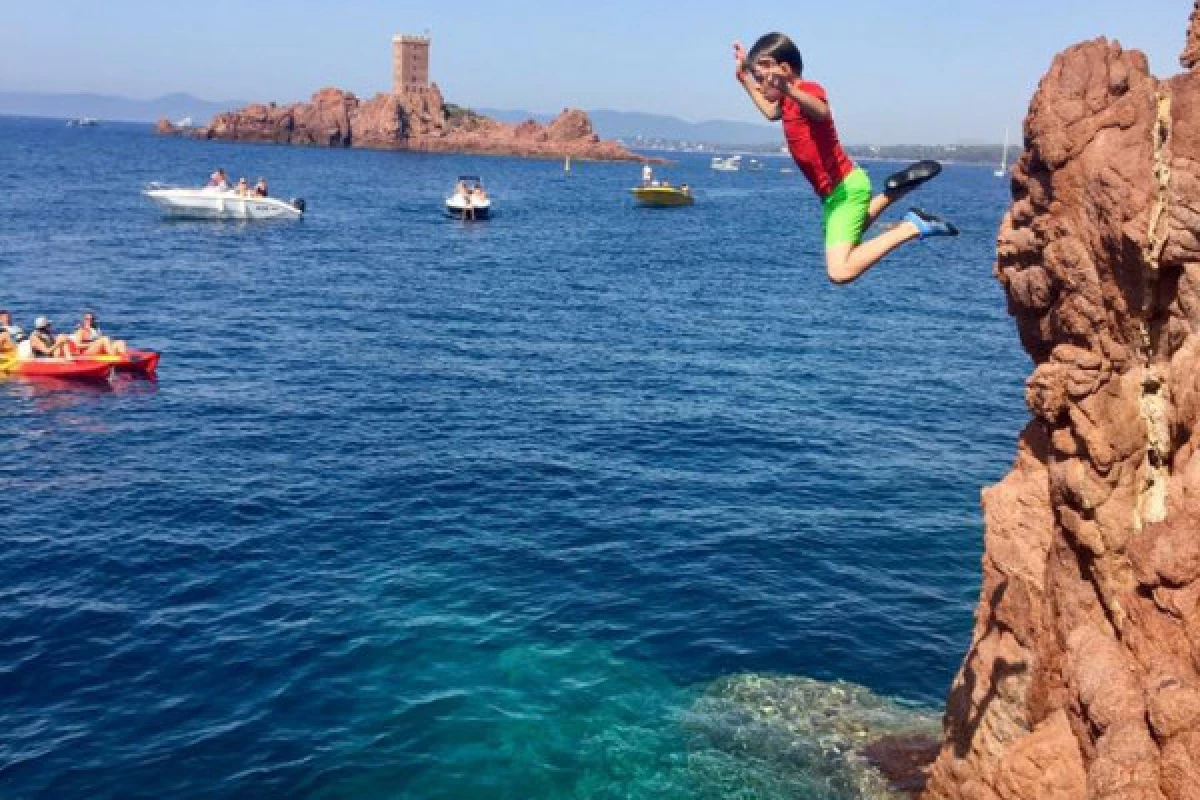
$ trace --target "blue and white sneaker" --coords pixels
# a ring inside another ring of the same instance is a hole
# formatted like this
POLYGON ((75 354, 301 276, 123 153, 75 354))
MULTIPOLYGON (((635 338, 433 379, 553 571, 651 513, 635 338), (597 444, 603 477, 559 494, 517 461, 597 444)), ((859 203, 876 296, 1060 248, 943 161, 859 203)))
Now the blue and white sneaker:
POLYGON ((952 223, 936 215, 922 209, 914 207, 905 215, 904 220, 915 226, 921 239, 937 236, 958 236, 959 230, 952 223))

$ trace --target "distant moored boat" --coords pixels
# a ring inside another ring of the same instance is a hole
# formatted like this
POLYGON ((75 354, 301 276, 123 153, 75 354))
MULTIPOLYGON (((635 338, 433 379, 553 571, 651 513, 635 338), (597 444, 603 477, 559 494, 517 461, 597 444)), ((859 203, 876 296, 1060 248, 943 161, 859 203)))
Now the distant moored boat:
POLYGON ((1004 177, 1008 174, 1007 157, 1007 153, 1009 145, 1009 131, 1006 127, 1001 163, 999 168, 994 173, 994 177, 1004 177))

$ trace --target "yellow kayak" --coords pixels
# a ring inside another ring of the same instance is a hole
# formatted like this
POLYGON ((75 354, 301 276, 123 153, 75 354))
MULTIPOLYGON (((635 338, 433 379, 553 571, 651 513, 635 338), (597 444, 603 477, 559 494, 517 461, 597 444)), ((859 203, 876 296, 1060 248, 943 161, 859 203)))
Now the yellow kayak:
POLYGON ((662 186, 647 186, 645 187, 636 187, 631 190, 635 198, 640 205, 663 207, 685 206, 694 204, 694 199, 690 190, 686 190, 678 187, 662 186))

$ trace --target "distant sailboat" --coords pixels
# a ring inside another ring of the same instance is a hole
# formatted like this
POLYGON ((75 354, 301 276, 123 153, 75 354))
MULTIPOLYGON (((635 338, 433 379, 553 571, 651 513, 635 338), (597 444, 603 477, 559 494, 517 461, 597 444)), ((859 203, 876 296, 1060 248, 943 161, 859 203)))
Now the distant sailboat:
POLYGON ((1009 130, 1006 128, 1000 168, 994 172, 995 177, 1004 177, 1008 175, 1007 157, 1007 153, 1009 146, 1009 130))
POLYGON ((571 159, 569 155, 565 157, 564 164, 564 173, 571 173, 571 159))

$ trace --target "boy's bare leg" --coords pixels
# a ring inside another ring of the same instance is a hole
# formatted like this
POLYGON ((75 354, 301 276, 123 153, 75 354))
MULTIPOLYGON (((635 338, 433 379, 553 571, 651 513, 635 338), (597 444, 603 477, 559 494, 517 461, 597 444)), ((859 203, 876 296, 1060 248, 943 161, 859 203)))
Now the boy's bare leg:
POLYGON ((885 182, 886 190, 872 198, 864 224, 864 233, 890 205, 906 196, 909 192, 940 174, 942 168, 939 163, 929 160, 915 162, 904 169, 888 177, 885 182))
POLYGON ((869 205, 867 215, 864 223, 863 232, 867 231, 876 221, 881 214, 895 202, 901 199, 908 194, 910 190, 901 190, 892 192, 884 192, 877 195, 872 198, 869 205))
POLYGON ((895 227, 867 241, 857 245, 850 243, 832 245, 826 248, 827 275, 833 283, 843 284, 851 282, 859 277, 889 253, 906 242, 918 238, 919 234, 917 227, 912 222, 904 221, 895 227))

